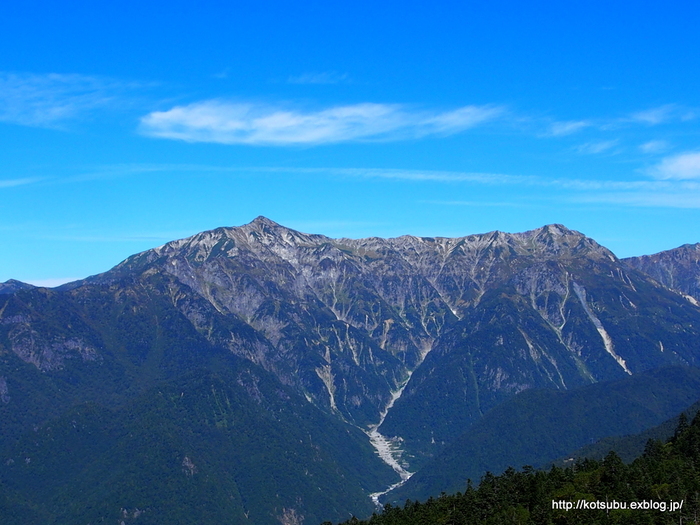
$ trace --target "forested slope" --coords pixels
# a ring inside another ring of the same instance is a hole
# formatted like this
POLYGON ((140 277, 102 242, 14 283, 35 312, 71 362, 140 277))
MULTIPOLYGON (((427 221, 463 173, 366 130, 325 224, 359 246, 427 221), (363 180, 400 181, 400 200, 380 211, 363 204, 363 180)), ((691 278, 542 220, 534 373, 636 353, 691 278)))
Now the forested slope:
POLYGON ((583 460, 568 468, 553 467, 548 471, 539 471, 527 468, 521 471, 510 469, 500 476, 486 473, 478 487, 469 485, 464 492, 428 500, 422 503, 409 501, 402 507, 385 506, 383 512, 363 521, 352 519, 345 525, 421 525, 443 524, 460 525, 519 524, 523 525, 568 524, 656 524, 696 523, 700 512, 700 418, 696 416, 690 425, 682 417, 673 437, 666 442, 650 440, 643 454, 628 466, 612 451, 601 461, 583 460), (636 505, 652 507, 648 509, 631 509, 633 501, 636 505), (615 502, 628 508, 613 509, 615 502), (567 502, 573 507, 569 510, 565 509, 567 502), (583 508, 590 506, 600 506, 605 508, 583 508))

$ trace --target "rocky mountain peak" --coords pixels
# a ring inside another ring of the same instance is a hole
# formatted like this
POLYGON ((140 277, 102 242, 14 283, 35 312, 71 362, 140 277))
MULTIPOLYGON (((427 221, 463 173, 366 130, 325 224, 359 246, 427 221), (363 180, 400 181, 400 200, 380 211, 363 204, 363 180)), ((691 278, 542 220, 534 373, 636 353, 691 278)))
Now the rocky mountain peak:
POLYGON ((34 288, 36 286, 13 279, 10 279, 5 282, 0 284, 0 294, 11 294, 21 290, 34 288))
POLYGON ((567 258, 583 256, 599 259, 604 258, 614 262, 618 259, 611 251, 599 244, 594 240, 575 230, 572 230, 561 224, 551 224, 520 234, 514 234, 533 255, 540 255, 548 257, 562 257, 567 258))
POLYGON ((263 216, 259 216, 251 222, 242 226, 227 229, 231 237, 240 239, 240 234, 244 234, 248 243, 253 244, 263 244, 268 246, 278 243, 289 245, 306 245, 322 243, 331 240, 322 235, 306 234, 279 224, 263 216))
POLYGON ((322 236, 304 234, 281 225, 263 216, 259 216, 248 224, 236 227, 221 227, 196 234, 190 237, 170 242, 164 245, 131 258, 146 259, 150 262, 161 256, 172 257, 183 257, 193 262, 202 262, 213 257, 237 257, 242 249, 260 256, 268 255, 278 247, 283 246, 311 244, 315 242, 313 238, 326 239, 322 236))
POLYGON ((267 239, 272 240, 283 236, 289 232, 294 231, 277 223, 263 216, 259 216, 249 223, 239 227, 225 228, 234 238, 237 232, 243 232, 253 240, 267 239))
POLYGON ((257 217, 245 226, 258 226, 279 227, 284 227, 277 223, 264 216, 261 215, 257 217))

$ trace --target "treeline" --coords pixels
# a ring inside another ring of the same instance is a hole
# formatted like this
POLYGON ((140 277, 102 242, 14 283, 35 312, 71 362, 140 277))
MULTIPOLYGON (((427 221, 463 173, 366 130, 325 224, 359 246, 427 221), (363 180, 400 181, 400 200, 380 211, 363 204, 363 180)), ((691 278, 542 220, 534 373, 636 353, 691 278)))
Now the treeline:
POLYGON ((630 464, 626 464, 612 451, 601 461, 586 459, 566 468, 553 467, 548 471, 539 471, 527 466, 520 471, 511 468, 498 477, 487 473, 476 488, 468 481, 465 492, 431 498, 424 503, 407 501, 403 507, 386 505, 381 513, 375 514, 367 520, 350 519, 344 525, 404 525, 567 524, 661 524, 700 523, 700 416, 696 416, 689 425, 686 416, 681 416, 675 433, 667 442, 649 440, 643 454, 630 464), (576 508, 592 506, 585 502, 596 502, 599 506, 613 507, 615 502, 629 508, 605 509, 576 508), (632 510, 632 502, 654 508, 632 510), (672 504, 678 505, 682 500, 682 508, 672 510, 672 504), (568 502, 573 507, 565 511, 568 502))

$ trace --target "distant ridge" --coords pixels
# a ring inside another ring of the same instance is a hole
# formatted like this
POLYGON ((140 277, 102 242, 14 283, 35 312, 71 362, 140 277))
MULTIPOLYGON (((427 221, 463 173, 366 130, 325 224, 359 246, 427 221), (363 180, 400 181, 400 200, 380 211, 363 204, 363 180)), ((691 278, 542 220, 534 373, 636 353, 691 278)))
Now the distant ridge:
POLYGON ((645 273, 664 285, 700 302, 700 243, 695 244, 686 244, 680 247, 655 254, 624 259, 625 263, 645 273))

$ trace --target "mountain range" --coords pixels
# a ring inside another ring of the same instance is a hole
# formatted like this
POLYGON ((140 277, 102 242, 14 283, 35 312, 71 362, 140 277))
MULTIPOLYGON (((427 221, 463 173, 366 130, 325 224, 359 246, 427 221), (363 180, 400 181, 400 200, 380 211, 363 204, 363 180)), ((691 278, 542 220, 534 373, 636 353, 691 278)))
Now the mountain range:
MULTIPOLYGON (((508 406, 535 407, 550 395, 597 391, 598 409, 620 413, 614 429, 594 420, 569 441, 572 450, 611 433, 623 433, 636 412, 623 409, 623 396, 599 394, 608 391, 654 391, 659 404, 644 424, 651 428, 700 398, 695 368, 700 365, 700 244, 649 256, 621 259, 585 235, 556 224, 517 234, 498 232, 454 238, 402 236, 397 238, 337 239, 302 233, 260 217, 245 226, 208 231, 132 256, 107 272, 49 290, 10 280, 0 286, 0 509, 24 523, 82 523, 116 519, 144 523, 311 523, 370 514, 376 501, 427 495, 420 474, 433 472, 448 453, 490 421, 507 421, 508 406)), ((481 457, 479 465, 429 487, 431 492, 450 489, 481 470, 506 467, 481 457)))

